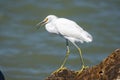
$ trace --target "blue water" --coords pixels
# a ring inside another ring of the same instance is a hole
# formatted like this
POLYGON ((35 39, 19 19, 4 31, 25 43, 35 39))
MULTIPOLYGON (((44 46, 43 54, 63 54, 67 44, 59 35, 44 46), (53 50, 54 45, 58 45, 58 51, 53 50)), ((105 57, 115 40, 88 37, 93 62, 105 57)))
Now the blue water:
MULTIPOLYGON (((49 0, 50 1, 44 0, 1 0, 0 3, 0 69, 3 73, 5 76, 6 80, 41 80, 48 76, 53 71, 60 67, 61 64, 64 58, 66 49, 65 44, 65 40, 62 38, 58 36, 50 34, 46 31, 44 27, 42 27, 38 30, 36 30, 36 24, 44 19, 47 15, 52 14, 53 14, 59 17, 64 17, 72 20, 76 22, 84 29, 90 33, 93 37, 93 42, 91 43, 78 44, 82 51, 85 62, 87 65, 92 66, 97 64, 110 54, 111 52, 120 47, 120 4, 119 6, 120 1, 118 0, 112 0, 106 1, 102 0, 98 1, 94 0, 90 1, 86 0, 49 0)), ((81 64, 80 60, 79 55, 76 48, 70 43, 70 45, 71 53, 66 65, 65 66, 71 69, 76 70, 77 70, 81 68, 81 64)))

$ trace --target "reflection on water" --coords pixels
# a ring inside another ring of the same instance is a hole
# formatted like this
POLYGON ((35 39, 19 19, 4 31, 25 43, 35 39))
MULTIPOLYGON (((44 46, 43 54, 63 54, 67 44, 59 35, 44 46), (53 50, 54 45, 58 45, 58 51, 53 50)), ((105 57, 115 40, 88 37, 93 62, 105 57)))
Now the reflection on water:
MULTIPOLYGON (((25 0, 27 1, 21 0, 1 0, 0 3, 1 10, 0 11, 0 69, 5 75, 6 79, 11 80, 26 80, 24 79, 32 80, 36 80, 43 79, 53 71, 59 67, 65 55, 65 40, 55 35, 48 34, 48 33, 42 26, 39 30, 35 30, 35 25, 45 17, 50 14, 54 14, 58 16, 59 17, 65 17, 75 21, 82 27, 92 35, 94 39, 92 43, 87 44, 89 43, 79 44, 80 48, 81 47, 86 64, 90 66, 94 65, 98 63, 104 58, 109 55, 109 53, 113 51, 114 49, 119 48, 120 40, 120 32, 119 34, 120 26, 120 14, 119 5, 120 1, 119 0, 107 1, 101 1, 103 0, 98 1, 92 0, 94 1, 80 0, 72 0, 68 1, 62 0, 48 0, 50 1, 42 0, 25 0)), ((79 56, 77 50, 72 46, 74 45, 70 44, 71 52, 71 56, 70 54, 69 60, 66 65, 69 68, 74 69, 76 70, 80 68, 80 61, 79 56)))

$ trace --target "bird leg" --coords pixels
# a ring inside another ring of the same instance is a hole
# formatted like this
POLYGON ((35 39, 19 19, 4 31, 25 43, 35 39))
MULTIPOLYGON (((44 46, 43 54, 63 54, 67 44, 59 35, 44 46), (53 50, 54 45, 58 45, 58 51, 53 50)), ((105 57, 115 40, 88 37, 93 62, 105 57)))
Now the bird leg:
POLYGON ((67 49, 65 57, 63 62, 60 68, 53 72, 52 74, 56 73, 66 68, 67 67, 64 67, 65 64, 67 60, 70 53, 70 50, 68 44, 68 40, 66 40, 66 47, 67 49))
POLYGON ((81 49, 79 47, 77 48, 80 54, 80 56, 82 63, 82 67, 80 71, 78 72, 80 73, 85 69, 89 67, 87 66, 85 66, 84 61, 82 55, 81 49))
POLYGON ((82 55, 81 49, 79 47, 78 49, 80 56, 82 63, 82 68, 86 67, 85 66, 84 61, 82 55))
POLYGON ((73 42, 72 42, 77 49, 78 49, 80 56, 82 64, 82 67, 80 71, 78 72, 81 72, 85 69, 89 67, 87 66, 85 66, 84 61, 82 55, 81 49, 73 42))
POLYGON ((70 50, 68 44, 68 40, 66 40, 66 45, 67 49, 65 58, 60 68, 63 68, 67 60, 70 53, 70 50))

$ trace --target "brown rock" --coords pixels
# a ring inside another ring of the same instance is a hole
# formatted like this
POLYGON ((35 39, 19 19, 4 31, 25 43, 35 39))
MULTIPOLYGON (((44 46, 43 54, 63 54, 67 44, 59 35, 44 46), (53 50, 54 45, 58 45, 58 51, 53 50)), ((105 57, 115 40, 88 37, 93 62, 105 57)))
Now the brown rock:
POLYGON ((115 51, 106 58, 99 64, 90 68, 88 68, 84 70, 80 73, 76 71, 73 71, 69 69, 65 68, 55 73, 50 75, 50 76, 45 79, 46 80, 120 80, 120 49, 116 49, 115 51))

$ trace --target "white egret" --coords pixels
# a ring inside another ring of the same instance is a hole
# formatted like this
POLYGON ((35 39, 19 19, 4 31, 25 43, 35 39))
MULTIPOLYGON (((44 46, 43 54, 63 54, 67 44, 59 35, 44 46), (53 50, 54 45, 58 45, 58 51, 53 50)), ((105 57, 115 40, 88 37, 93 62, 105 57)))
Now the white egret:
POLYGON ((53 15, 48 15, 43 21, 37 24, 38 25, 36 26, 45 24, 45 27, 48 32, 53 33, 54 33, 61 36, 66 39, 66 47, 67 49, 65 58, 60 68, 59 69, 59 70, 63 68, 70 53, 69 44, 68 45, 68 40, 73 43, 74 46, 78 49, 80 56, 82 64, 82 69, 81 69, 82 71, 85 67, 86 69, 86 67, 83 60, 81 49, 77 46, 75 42, 82 42, 80 43, 87 42, 91 42, 92 40, 92 36, 87 32, 81 28, 78 24, 71 20, 64 18, 58 18, 57 16, 53 15))

